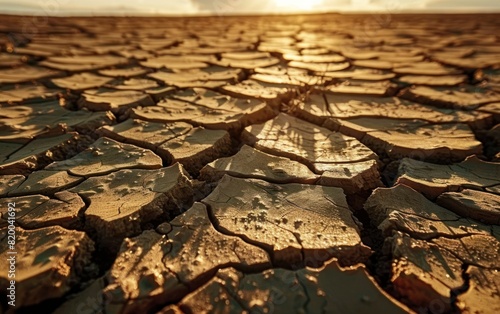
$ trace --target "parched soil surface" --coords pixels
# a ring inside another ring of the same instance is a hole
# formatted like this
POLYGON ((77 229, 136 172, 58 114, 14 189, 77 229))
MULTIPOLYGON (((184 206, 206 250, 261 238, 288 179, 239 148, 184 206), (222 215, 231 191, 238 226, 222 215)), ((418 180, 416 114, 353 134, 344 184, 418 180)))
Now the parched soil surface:
POLYGON ((16 225, 16 307, 9 306, 6 292, 0 295, 3 312, 36 313, 500 313, 500 15, 338 15, 303 16, 155 18, 44 18, 1 16, 0 29, 0 286, 3 293, 10 286, 8 225, 16 225), (15 203, 15 222, 9 220, 8 203, 15 203))

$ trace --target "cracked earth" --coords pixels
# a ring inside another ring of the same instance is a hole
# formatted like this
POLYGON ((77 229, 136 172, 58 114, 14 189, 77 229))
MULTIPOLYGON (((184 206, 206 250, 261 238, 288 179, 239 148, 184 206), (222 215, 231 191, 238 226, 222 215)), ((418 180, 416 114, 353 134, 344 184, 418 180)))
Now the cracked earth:
MULTIPOLYGON (((394 15, 383 25, 372 15, 313 15, 268 17, 127 18, 50 18, 36 26, 36 32, 25 32, 31 17, 1 16, 0 31, 0 290, 8 288, 8 203, 16 203, 16 313, 496 313, 500 312, 500 24, 499 15, 394 15)), ((0 312, 13 312, 2 293, 0 312)))

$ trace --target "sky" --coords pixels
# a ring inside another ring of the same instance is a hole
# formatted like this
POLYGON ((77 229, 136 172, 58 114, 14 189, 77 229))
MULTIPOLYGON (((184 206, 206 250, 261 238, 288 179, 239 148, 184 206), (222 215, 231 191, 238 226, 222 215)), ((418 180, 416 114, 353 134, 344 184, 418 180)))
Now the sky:
POLYGON ((215 15, 259 13, 324 12, 334 11, 339 12, 350 12, 363 11, 397 13, 412 11, 427 12, 500 12, 500 0, 494 0, 368 0, 126 0, 4 0, 0 0, 0 13, 47 15, 147 15, 151 14, 174 15, 208 14, 215 15))

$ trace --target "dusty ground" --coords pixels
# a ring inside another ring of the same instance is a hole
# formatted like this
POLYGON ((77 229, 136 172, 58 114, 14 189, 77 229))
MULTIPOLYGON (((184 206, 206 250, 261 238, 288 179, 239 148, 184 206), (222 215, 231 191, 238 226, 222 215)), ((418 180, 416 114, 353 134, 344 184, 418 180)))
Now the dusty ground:
POLYGON ((364 15, 324 15, 280 17, 140 18, 42 18, 1 16, 0 28, 0 189, 1 203, 0 282, 3 311, 12 311, 5 292, 9 285, 8 203, 16 203, 16 310, 20 313, 191 313, 214 312, 237 313, 406 313, 500 313, 500 69, 500 16, 364 15))

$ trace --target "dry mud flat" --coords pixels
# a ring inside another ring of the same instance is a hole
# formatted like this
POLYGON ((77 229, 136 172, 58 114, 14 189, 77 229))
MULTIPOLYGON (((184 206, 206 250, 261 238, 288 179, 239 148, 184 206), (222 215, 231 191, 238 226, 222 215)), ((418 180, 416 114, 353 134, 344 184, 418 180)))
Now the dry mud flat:
MULTIPOLYGON (((41 22, 33 18, 1 16, 0 35, 0 288, 5 292, 8 286, 8 203, 16 203, 16 312, 23 313, 458 313, 499 313, 500 307, 500 60, 499 15, 428 16, 424 15, 389 15, 386 25, 370 15, 323 15, 319 16, 172 18, 50 18, 41 22)), ((0 312, 15 312, 2 293, 0 312)))

